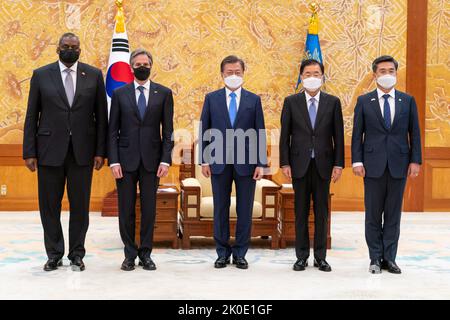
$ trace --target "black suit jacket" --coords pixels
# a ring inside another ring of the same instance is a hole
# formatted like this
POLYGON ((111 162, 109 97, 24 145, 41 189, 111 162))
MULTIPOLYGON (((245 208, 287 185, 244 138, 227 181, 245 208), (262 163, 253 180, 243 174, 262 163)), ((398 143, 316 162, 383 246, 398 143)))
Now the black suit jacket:
POLYGON ((138 169, 141 160, 146 170, 152 172, 156 172, 161 161, 171 165, 171 154, 174 144, 172 139, 173 129, 173 96, 171 90, 157 83, 151 82, 150 86, 148 104, 144 119, 141 119, 137 105, 134 82, 133 82, 115 90, 112 98, 108 134, 108 156, 109 164, 116 163, 120 163, 124 171, 134 171, 138 169))
POLYGON ((298 94, 292 95, 286 98, 284 102, 281 118, 280 157, 280 166, 290 165, 293 178, 301 178, 306 174, 311 158, 311 152, 314 147, 315 159, 318 171, 321 177, 327 180, 331 178, 332 170, 334 166, 344 167, 344 140, 343 119, 340 100, 336 97, 320 91, 319 105, 314 130, 312 127, 307 107, 306 97, 304 92, 298 94))
POLYGON ((106 94, 102 72, 98 69, 83 63, 78 62, 76 90, 72 107, 69 106, 64 87, 58 61, 40 68, 34 71, 31 80, 27 111, 24 127, 23 152, 23 158, 38 158, 38 165, 51 166, 62 166, 66 156, 71 134, 75 159, 79 165, 93 165, 94 156, 106 157, 107 111, 106 94))

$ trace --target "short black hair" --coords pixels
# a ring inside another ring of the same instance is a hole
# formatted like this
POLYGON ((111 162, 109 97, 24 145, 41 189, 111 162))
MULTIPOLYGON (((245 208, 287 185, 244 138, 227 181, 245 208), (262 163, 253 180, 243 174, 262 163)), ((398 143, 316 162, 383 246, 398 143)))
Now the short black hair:
POLYGON ((374 73, 377 71, 378 64, 384 62, 392 62, 394 65, 396 70, 398 70, 398 62, 391 56, 387 55, 383 55, 375 59, 372 64, 372 69, 374 73))
POLYGON ((324 74, 324 66, 320 61, 313 59, 306 59, 301 62, 300 70, 300 74, 303 74, 303 72, 306 66, 315 65, 319 65, 321 70, 322 74, 324 74))
POLYGON ((234 55, 232 55, 225 57, 222 61, 220 67, 221 72, 223 73, 224 67, 227 64, 233 64, 239 62, 241 66, 243 71, 245 71, 245 64, 243 60, 238 57, 234 55))
POLYGON ((79 41, 80 41, 78 36, 76 34, 69 32, 64 33, 60 38, 59 41, 59 45, 60 47, 62 43, 65 38, 75 38, 79 41))

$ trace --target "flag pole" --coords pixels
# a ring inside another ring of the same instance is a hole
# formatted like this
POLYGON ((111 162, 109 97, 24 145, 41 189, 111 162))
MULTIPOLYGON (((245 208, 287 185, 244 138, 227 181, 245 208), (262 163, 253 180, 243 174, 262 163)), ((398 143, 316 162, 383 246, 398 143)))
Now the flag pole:
POLYGON ((125 21, 123 5, 124 0, 116 0, 115 3, 118 9, 115 18, 116 23, 115 30, 116 33, 124 33, 125 31, 125 21))

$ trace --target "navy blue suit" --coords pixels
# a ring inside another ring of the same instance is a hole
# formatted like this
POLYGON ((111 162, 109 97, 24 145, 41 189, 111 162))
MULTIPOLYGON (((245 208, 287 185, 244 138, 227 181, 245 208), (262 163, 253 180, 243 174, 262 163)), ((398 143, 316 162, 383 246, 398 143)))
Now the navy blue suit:
POLYGON ((199 155, 200 163, 210 165, 212 175, 211 179, 213 195, 214 213, 214 235, 218 257, 228 257, 232 254, 236 257, 244 257, 248 249, 251 235, 251 224, 255 187, 255 181, 253 175, 256 167, 265 167, 267 162, 266 153, 266 143, 264 117, 260 97, 246 90, 242 89, 237 115, 233 127, 230 120, 226 100, 226 93, 225 88, 206 95, 201 116, 200 141, 199 155), (233 180, 236 187, 236 207, 237 213, 236 240, 233 248, 229 244, 229 218, 230 200, 233 180), (246 138, 242 144, 238 143, 234 133, 245 132, 252 128, 256 134, 251 138, 246 138), (221 139, 216 136, 220 133, 221 139))
POLYGON ((411 163, 422 164, 420 132, 417 108, 414 98, 400 91, 395 91, 395 115, 390 129, 386 126, 381 111, 377 92, 376 90, 358 98, 354 113, 354 117, 352 141, 352 163, 363 162, 366 173, 364 180, 365 192, 366 227, 366 238, 371 259, 383 259, 395 262, 397 252, 400 229, 401 212, 403 196, 409 165, 411 163))
POLYGON ((146 112, 142 119, 136 101, 136 90, 134 82, 115 89, 112 97, 108 133, 108 152, 109 164, 119 163, 122 168, 123 178, 116 180, 118 194, 119 222, 120 234, 125 247, 124 251, 126 258, 133 260, 138 256, 142 260, 150 256, 153 248, 153 238, 156 215, 156 198, 159 180, 156 174, 161 161, 171 165, 171 155, 174 144, 172 139, 173 129, 173 118, 174 106, 172 90, 156 82, 150 82, 146 112), (135 212, 137 192, 137 183, 139 183, 141 212, 140 248, 135 242, 135 212))

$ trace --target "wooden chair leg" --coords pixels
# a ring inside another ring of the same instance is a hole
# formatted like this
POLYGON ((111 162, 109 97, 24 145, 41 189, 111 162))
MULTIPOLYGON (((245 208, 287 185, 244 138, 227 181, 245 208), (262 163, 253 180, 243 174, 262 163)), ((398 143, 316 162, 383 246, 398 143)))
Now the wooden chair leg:
POLYGON ((190 243, 190 237, 188 233, 187 235, 186 231, 183 235, 182 242, 182 249, 186 250, 191 248, 190 243))
POLYGON ((177 238, 175 238, 172 243, 172 248, 174 249, 178 249, 179 247, 179 239, 177 238))
POLYGON ((276 250, 280 249, 279 248, 279 241, 280 243, 278 235, 273 235, 271 241, 271 249, 276 250))

